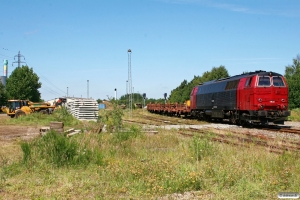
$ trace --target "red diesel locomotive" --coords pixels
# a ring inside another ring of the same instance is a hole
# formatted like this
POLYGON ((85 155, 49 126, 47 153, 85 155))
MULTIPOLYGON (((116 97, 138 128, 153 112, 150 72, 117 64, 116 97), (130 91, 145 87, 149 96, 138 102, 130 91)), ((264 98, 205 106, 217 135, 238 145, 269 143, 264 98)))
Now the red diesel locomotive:
POLYGON ((190 99, 186 104, 148 104, 147 108, 150 112, 161 113, 172 115, 188 115, 199 119, 203 119, 208 121, 215 120, 217 121, 227 119, 233 124, 250 125, 284 124, 284 122, 290 114, 288 110, 288 87, 285 78, 281 75, 274 72, 256 71, 239 75, 207 82, 201 84, 193 88, 191 92, 190 99))

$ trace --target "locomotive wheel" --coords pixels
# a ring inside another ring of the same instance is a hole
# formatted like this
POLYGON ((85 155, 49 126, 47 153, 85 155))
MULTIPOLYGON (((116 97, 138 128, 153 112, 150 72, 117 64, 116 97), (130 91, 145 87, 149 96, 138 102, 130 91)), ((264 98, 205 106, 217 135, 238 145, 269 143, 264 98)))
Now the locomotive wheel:
POLYGON ((231 123, 233 124, 237 124, 237 121, 234 115, 231 115, 230 120, 231 123))
POLYGON ((17 118, 21 116, 25 116, 26 115, 25 112, 21 111, 23 110, 18 110, 15 114, 16 119, 17 118))
POLYGON ((242 127, 246 127, 247 124, 245 120, 240 120, 240 124, 242 127))

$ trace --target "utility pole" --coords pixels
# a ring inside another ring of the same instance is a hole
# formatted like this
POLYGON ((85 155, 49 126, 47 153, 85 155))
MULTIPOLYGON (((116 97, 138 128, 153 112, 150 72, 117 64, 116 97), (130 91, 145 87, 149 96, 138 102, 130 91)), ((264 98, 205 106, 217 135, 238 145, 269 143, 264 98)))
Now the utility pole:
POLYGON ((13 65, 13 63, 18 63, 18 67, 20 67, 21 63, 25 63, 27 62, 22 62, 21 59, 21 57, 23 57, 25 61, 25 57, 19 53, 21 52, 19 50, 18 55, 14 56, 14 61, 17 56, 18 60, 19 61, 12 62, 12 67, 13 65))

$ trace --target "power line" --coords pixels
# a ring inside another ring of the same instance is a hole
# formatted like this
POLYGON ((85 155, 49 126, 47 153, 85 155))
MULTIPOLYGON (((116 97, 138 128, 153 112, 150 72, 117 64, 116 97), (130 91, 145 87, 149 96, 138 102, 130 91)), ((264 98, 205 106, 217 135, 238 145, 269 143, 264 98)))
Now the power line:
POLYGON ((22 62, 21 59, 21 57, 23 57, 25 61, 25 57, 19 53, 21 52, 19 50, 18 55, 14 56, 14 60, 17 56, 18 60, 19 61, 12 62, 12 67, 13 65, 13 63, 18 63, 18 67, 20 67, 21 63, 25 63, 27 62, 22 62))
MULTIPOLYGON (((61 90, 60 88, 55 85, 44 76, 37 70, 36 69, 34 70, 40 78, 46 81, 49 85, 53 87, 52 89, 48 88, 46 86, 42 86, 41 90, 42 89, 44 89, 51 93, 59 96, 63 96, 65 95, 65 91, 61 90), (53 90, 53 88, 55 88, 60 91, 61 92, 59 92, 55 90, 53 90)), ((29 65, 28 61, 27 62, 29 65)))

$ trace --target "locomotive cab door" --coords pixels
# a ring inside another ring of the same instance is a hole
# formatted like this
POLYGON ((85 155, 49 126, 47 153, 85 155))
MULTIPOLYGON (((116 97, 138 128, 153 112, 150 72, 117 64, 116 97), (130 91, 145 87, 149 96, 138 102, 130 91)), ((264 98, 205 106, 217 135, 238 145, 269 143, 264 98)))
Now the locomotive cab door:
POLYGON ((190 102, 191 102, 190 106, 191 110, 196 109, 196 96, 198 89, 198 87, 194 87, 191 93, 190 98, 190 102))
POLYGON ((246 78, 242 78, 238 86, 238 91, 237 100, 238 110, 249 110, 251 106, 251 102, 253 101, 253 89, 252 85, 254 81, 253 79, 255 79, 252 77, 248 77, 246 78))

